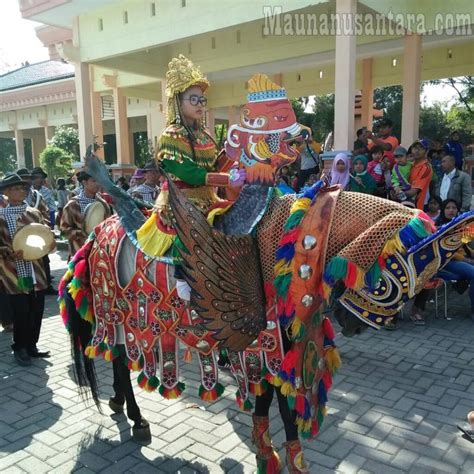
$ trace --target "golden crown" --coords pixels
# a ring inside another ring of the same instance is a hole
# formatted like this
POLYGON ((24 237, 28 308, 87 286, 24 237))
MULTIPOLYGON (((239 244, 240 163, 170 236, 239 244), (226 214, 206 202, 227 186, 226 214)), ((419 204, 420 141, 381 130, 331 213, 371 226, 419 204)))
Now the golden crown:
POLYGON ((168 65, 168 70, 166 74, 166 97, 171 98, 184 91, 192 86, 200 86, 204 92, 209 87, 209 83, 207 79, 201 72, 199 67, 194 65, 191 60, 180 54, 178 58, 173 58, 168 65))

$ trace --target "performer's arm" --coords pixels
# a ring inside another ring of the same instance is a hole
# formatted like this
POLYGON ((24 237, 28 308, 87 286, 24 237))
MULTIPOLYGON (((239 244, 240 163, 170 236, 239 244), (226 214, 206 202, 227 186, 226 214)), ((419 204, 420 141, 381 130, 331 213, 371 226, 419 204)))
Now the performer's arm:
POLYGON ((69 240, 77 240, 81 238, 84 240, 87 239, 87 235, 77 224, 74 218, 74 211, 73 206, 74 201, 70 201, 64 208, 63 213, 60 224, 60 229, 64 236, 69 240))

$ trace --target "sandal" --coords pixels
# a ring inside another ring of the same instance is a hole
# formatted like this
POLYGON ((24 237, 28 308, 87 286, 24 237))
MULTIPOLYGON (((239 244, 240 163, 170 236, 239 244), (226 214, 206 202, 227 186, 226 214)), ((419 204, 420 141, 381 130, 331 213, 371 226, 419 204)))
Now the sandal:
POLYGON ((474 442, 474 428, 471 424, 467 423, 461 423, 463 424, 458 424, 457 427, 471 442, 474 442))
POLYGON ((414 313, 410 315, 410 317, 411 321, 417 326, 425 326, 425 320, 423 316, 419 313, 414 313))

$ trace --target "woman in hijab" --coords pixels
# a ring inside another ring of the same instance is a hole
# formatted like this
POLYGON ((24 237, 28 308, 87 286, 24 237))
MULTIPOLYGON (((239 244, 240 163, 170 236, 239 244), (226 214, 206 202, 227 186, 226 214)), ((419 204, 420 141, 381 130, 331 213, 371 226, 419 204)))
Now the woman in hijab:
POLYGON ((331 186, 338 184, 342 185, 342 189, 344 190, 348 187, 350 178, 350 163, 348 158, 345 153, 338 153, 335 157, 333 161, 330 177, 330 182, 331 186))
POLYGON ((373 195, 376 189, 377 185, 375 181, 372 176, 368 173, 367 169, 368 161, 365 155, 357 155, 353 160, 353 175, 350 176, 349 190, 351 191, 369 194, 373 195))

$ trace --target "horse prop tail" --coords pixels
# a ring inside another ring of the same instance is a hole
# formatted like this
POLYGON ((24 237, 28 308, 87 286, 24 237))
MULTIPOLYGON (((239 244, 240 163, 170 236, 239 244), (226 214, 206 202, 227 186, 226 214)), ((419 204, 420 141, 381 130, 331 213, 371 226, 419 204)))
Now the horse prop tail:
POLYGON ((69 264, 69 268, 59 284, 59 297, 60 309, 63 322, 70 335, 71 349, 74 376, 81 398, 85 401, 92 398, 100 413, 102 413, 99 396, 99 392, 95 367, 93 359, 88 357, 85 350, 91 339, 93 332, 93 316, 91 310, 89 281, 88 256, 92 247, 93 240, 90 240, 77 252, 69 264))

